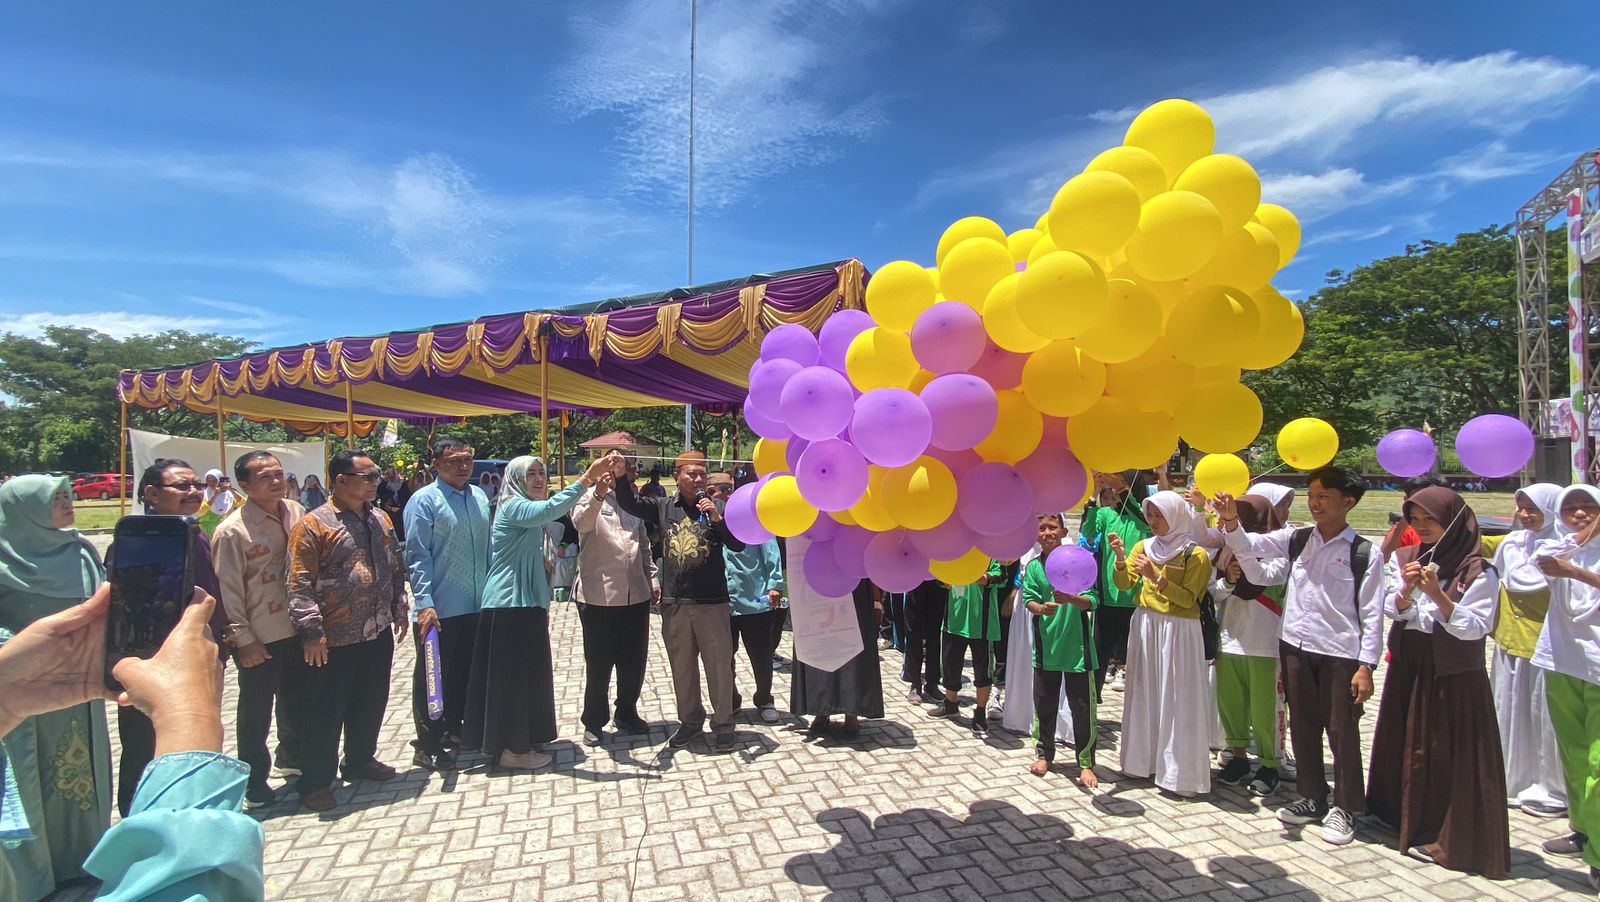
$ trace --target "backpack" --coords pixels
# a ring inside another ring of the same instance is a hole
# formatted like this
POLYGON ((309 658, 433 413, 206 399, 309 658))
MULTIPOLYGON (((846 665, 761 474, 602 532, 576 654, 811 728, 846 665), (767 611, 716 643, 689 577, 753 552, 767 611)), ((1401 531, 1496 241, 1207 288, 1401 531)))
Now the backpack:
MULTIPOLYGON (((1372 546, 1371 542, 1357 535, 1353 543, 1350 560, 1353 576, 1353 603, 1356 609, 1355 621, 1359 643, 1361 636, 1361 625, 1359 607, 1359 599, 1365 576, 1370 564, 1372 546)), ((1288 561, 1291 568, 1307 546, 1314 527, 1304 527, 1295 530, 1289 540, 1288 561)))

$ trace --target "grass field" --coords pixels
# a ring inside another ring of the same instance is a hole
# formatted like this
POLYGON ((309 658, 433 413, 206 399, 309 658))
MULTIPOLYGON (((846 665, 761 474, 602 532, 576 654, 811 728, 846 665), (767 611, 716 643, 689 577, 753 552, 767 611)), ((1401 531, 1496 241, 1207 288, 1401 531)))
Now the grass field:
MULTIPOLYGON (((79 501, 75 503, 76 527, 81 530, 102 529, 111 529, 118 518, 118 502, 113 499, 108 501, 79 501)), ((129 499, 126 503, 128 513, 136 513, 133 501, 129 499)))

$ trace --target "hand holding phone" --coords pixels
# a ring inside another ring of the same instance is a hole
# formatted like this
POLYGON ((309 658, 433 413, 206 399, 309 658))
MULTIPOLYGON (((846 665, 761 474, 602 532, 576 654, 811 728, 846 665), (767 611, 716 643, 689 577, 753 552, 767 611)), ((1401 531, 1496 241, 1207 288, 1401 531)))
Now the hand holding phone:
POLYGON ((108 555, 110 592, 110 605, 106 621, 104 644, 105 685, 116 693, 124 688, 111 676, 112 668, 125 658, 152 658, 182 618, 194 595, 193 563, 190 553, 198 526, 190 517, 137 515, 122 518, 115 528, 113 545, 108 555))

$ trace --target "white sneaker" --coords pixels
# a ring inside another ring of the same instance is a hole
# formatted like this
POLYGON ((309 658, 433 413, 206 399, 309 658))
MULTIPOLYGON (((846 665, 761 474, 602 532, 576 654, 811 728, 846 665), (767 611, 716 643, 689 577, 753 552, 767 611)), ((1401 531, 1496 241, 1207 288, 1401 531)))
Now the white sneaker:
POLYGON ((760 717, 762 721, 768 724, 775 724, 779 722, 780 716, 775 707, 770 705, 760 708, 760 717))
POLYGON ((1125 672, 1119 669, 1111 685, 1112 690, 1118 692, 1124 692, 1126 688, 1125 672))
POLYGON ((274 777, 278 779, 292 781, 302 776, 302 771, 298 768, 279 766, 275 766, 272 772, 274 777))
POLYGON ((553 761, 553 756, 536 750, 532 750, 524 754, 515 754, 504 750, 499 757, 499 765, 502 769, 531 771, 538 770, 550 765, 553 761))
POLYGON ((1325 842, 1335 845, 1344 845, 1350 843, 1355 836, 1354 822, 1351 816, 1341 808, 1334 805, 1329 811, 1322 823, 1321 835, 1325 842))

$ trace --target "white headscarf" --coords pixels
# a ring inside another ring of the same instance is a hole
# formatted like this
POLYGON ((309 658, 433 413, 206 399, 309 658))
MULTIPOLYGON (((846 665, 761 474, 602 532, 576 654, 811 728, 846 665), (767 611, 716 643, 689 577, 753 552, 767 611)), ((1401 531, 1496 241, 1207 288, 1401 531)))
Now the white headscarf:
POLYGON ((213 498, 217 494, 221 491, 220 484, 223 474, 221 470, 213 468, 206 471, 202 478, 203 483, 213 479, 218 480, 218 485, 214 487, 207 485, 204 490, 204 501, 209 503, 213 498))
POLYGON ((547 469, 542 459, 527 455, 512 459, 508 464, 496 500, 497 507, 509 500, 520 499, 543 501, 545 498, 534 498, 527 493, 526 478, 534 467, 547 474, 547 469))
POLYGON ((1580 492, 1588 495, 1600 504, 1600 489, 1586 484, 1575 484, 1563 490, 1556 504, 1556 521, 1554 537, 1538 543, 1534 552, 1536 556, 1558 557, 1572 560, 1581 549, 1576 540, 1577 534, 1560 519, 1559 513, 1569 495, 1580 492))
POLYGON ((1163 566, 1184 552, 1192 542, 1193 523, 1195 516, 1193 509, 1182 495, 1172 491, 1161 491, 1145 500, 1143 506, 1147 518, 1152 509, 1159 511, 1168 524, 1168 532, 1163 536, 1153 536, 1145 542, 1145 553, 1157 566, 1163 566))
POLYGON ((1547 580, 1534 561, 1535 551, 1541 543, 1554 539, 1557 535, 1559 522, 1559 501, 1565 491, 1559 486, 1547 483, 1537 483, 1526 487, 1517 492, 1540 510, 1544 517, 1543 526, 1537 530, 1515 530, 1508 535, 1500 546, 1495 562, 1503 585, 1508 591, 1516 593, 1531 593, 1543 591, 1548 587, 1547 580))
POLYGON ((1296 493, 1294 489, 1280 484, 1265 482, 1260 482, 1251 486, 1248 493, 1265 498, 1287 520, 1289 508, 1292 506, 1296 493))

